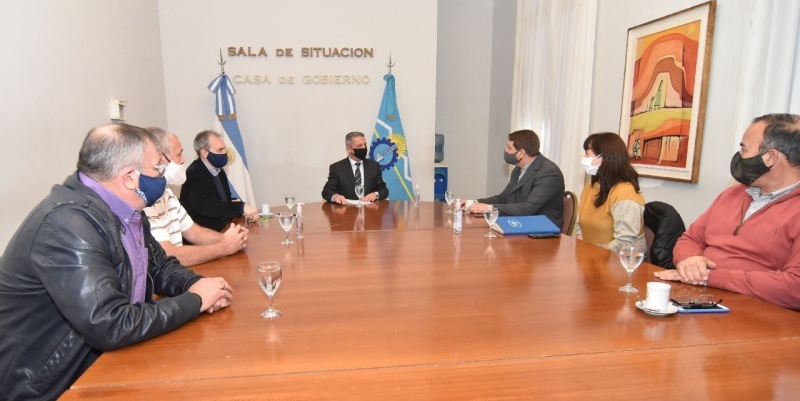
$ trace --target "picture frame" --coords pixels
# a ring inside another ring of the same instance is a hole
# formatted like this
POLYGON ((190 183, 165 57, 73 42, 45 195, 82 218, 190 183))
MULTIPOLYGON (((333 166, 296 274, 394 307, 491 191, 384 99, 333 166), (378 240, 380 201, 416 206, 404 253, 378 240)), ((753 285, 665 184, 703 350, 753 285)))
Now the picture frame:
POLYGON ((641 177, 693 183, 698 181, 705 113, 705 109, 714 27, 716 0, 712 0, 628 29, 619 135, 627 145, 632 164, 641 177))

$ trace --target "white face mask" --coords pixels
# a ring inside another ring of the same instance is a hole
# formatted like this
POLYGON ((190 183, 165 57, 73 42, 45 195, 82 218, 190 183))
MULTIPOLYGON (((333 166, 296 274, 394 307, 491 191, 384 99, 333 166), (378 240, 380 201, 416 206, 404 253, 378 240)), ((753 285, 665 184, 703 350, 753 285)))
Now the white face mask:
POLYGON ((592 175, 592 176, 596 175, 598 170, 601 163, 597 165, 592 165, 592 161, 597 158, 603 155, 598 155, 593 158, 591 157, 582 157, 581 162, 581 166, 587 174, 592 175))
POLYGON ((164 175, 169 185, 178 186, 183 185, 186 180, 186 170, 188 166, 188 162, 181 165, 179 165, 171 161, 170 161, 165 170, 164 175))

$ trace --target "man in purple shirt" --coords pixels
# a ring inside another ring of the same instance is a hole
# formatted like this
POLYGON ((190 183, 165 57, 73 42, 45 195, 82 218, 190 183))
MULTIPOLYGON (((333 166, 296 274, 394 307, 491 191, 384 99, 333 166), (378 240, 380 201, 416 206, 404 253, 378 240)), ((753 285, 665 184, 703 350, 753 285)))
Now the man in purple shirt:
POLYGON ((0 399, 55 399, 73 383, 103 352, 147 340, 177 328, 205 312, 212 313, 229 305, 233 290, 222 277, 203 278, 183 266, 174 257, 168 257, 152 236, 142 210, 156 201, 164 191, 163 165, 151 134, 141 128, 123 124, 98 127, 90 131, 81 148, 76 172, 61 185, 55 185, 48 196, 33 209, 12 238, 0 260, 0 373, 0 399), (161 295, 156 301, 153 293, 161 295))

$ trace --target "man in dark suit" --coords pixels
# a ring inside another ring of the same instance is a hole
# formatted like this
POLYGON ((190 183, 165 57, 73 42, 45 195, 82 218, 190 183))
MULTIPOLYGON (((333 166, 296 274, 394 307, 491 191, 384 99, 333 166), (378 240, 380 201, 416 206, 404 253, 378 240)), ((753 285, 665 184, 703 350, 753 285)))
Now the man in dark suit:
POLYGON ((197 133, 193 145, 198 157, 186 170, 186 180, 181 189, 180 202, 194 222, 216 231, 220 231, 236 217, 244 215, 246 222, 256 221, 259 216, 258 209, 232 197, 226 173, 222 168, 227 164, 227 152, 225 143, 220 134, 209 130, 197 133))
POLYGON ((367 148, 365 136, 360 132, 351 132, 346 135, 345 141, 348 157, 330 165, 328 179, 322 190, 322 196, 326 201, 345 205, 348 199, 354 200, 358 199, 355 190, 356 185, 360 183, 364 188, 364 195, 362 201, 370 202, 387 198, 389 194, 388 189, 382 178, 380 164, 375 161, 366 158, 367 154, 367 148))
POLYGON ((521 130, 509 134, 509 139, 504 154, 505 162, 515 166, 512 172, 508 184, 502 193, 487 198, 479 199, 469 208, 472 213, 483 213, 487 204, 491 204, 498 209, 501 215, 546 215, 556 226, 561 227, 563 220, 563 200, 565 188, 563 175, 559 167, 539 153, 540 144, 538 136, 531 130, 521 130))

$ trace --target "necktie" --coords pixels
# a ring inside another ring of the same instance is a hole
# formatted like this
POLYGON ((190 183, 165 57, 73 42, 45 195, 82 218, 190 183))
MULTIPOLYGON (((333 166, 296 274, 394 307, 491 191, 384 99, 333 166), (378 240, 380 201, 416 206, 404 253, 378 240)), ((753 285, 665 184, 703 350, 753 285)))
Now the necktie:
POLYGON ((355 182, 356 186, 358 186, 362 185, 362 180, 361 176, 360 167, 361 163, 360 162, 356 162, 358 163, 355 163, 356 168, 355 171, 355 182))
POLYGON ((218 175, 217 176, 213 176, 213 180, 219 197, 221 201, 228 201, 227 197, 222 184, 221 180, 218 175))

